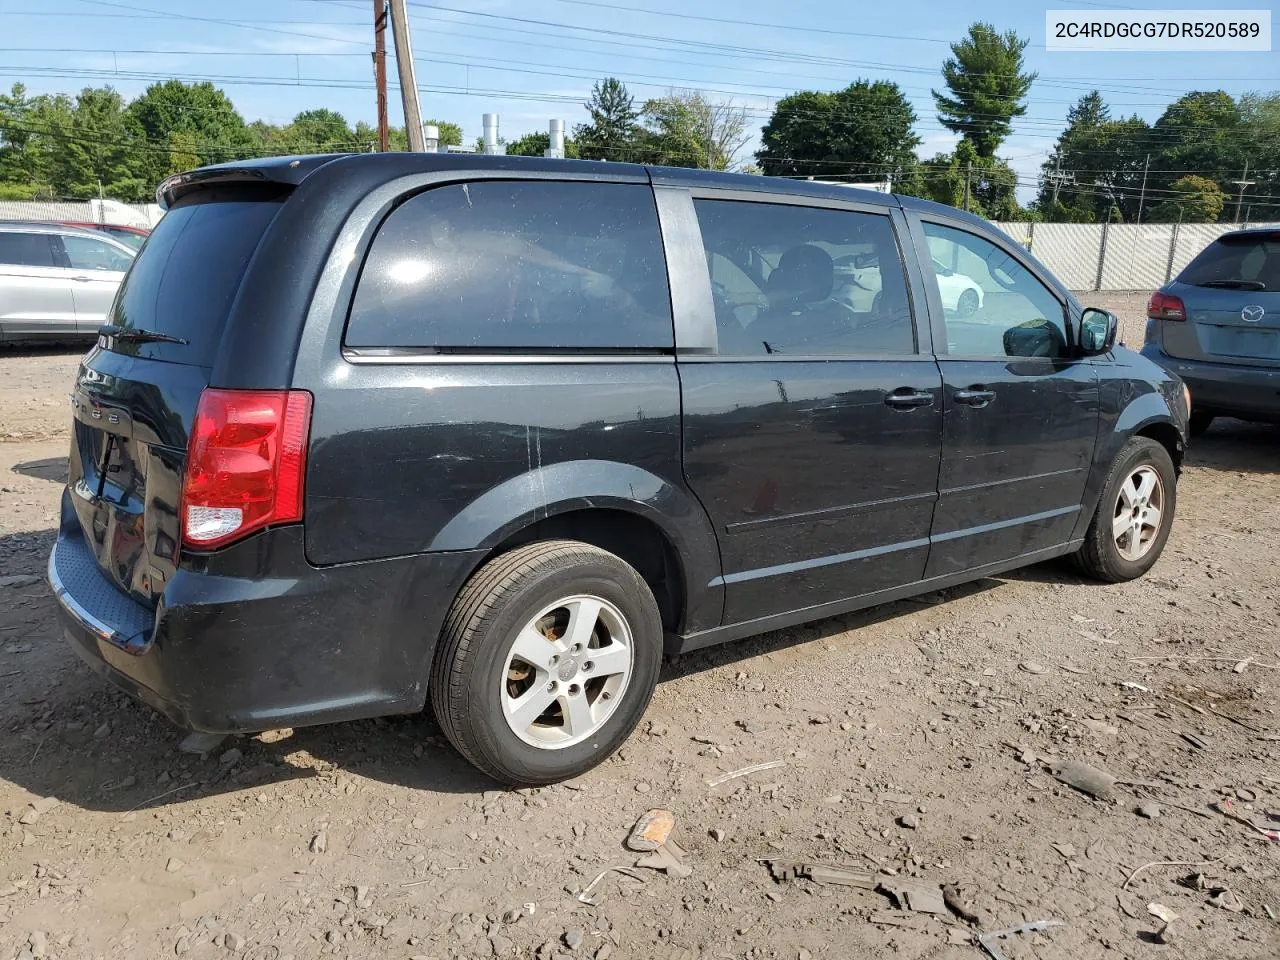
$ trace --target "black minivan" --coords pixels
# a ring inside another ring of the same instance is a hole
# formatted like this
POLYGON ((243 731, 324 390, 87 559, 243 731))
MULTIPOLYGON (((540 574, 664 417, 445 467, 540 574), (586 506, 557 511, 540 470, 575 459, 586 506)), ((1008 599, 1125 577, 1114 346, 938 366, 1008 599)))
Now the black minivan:
POLYGON ((1157 560, 1171 527, 1190 402, 1179 379, 1115 343, 1116 317, 1084 308, 1028 253, 982 220, 936 204, 820 183, 579 161, 403 153, 286 158, 206 168, 171 178, 159 190, 167 211, 132 267, 74 385, 70 473, 49 572, 67 638, 89 663, 187 729, 244 732, 422 710, 427 699, 456 748, 492 777, 513 784, 549 783, 587 770, 623 743, 647 708, 663 657, 1068 555, 1103 581, 1137 578, 1157 560))

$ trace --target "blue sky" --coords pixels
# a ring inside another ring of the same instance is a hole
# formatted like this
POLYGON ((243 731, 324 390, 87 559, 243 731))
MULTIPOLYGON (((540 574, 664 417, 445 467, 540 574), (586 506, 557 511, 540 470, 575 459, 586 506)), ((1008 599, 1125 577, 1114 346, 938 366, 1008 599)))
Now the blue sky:
MULTIPOLYGON (((973 19, 982 19, 1031 39, 1026 64, 1041 75, 1029 97, 1028 110, 1000 151, 1025 178, 1033 179, 1060 129, 1068 106, 1091 87, 1101 88, 1115 115, 1133 113, 1155 120, 1166 104, 1188 90, 1222 88, 1233 94, 1280 88, 1280 53, 1048 53, 1044 48, 1045 8, 1165 9, 1179 5, 1169 0, 1133 4, 976 0, 972 3, 738 0, 732 3, 666 0, 409 0, 424 116, 459 122, 470 140, 479 135, 482 112, 498 111, 506 139, 545 128, 548 118, 562 117, 570 129, 586 116, 581 106, 595 78, 611 74, 623 79, 639 101, 673 87, 703 89, 747 107, 753 128, 763 124, 775 99, 795 89, 835 89, 861 77, 895 80, 915 104, 924 157, 951 147, 955 138, 938 124, 929 91, 940 84, 940 64, 973 19)), ((371 1, 365 0, 77 0, 0 0, 0 85, 22 80, 34 92, 75 92, 84 86, 108 83, 132 97, 156 77, 208 78, 223 86, 246 118, 285 123, 299 110, 322 105, 337 109, 351 121, 373 121, 371 1)), ((1267 4, 1198 0, 1197 8, 1263 7, 1267 4)), ((391 95, 392 123, 401 122, 395 87, 391 95)))

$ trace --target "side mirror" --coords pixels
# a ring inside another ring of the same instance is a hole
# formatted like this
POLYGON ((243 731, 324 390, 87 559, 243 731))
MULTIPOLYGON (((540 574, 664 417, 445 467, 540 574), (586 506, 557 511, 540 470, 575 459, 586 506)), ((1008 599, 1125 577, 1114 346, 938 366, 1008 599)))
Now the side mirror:
POLYGON ((1098 308, 1086 308, 1083 312, 1080 325, 1080 351, 1085 356, 1096 356, 1107 353, 1114 347, 1117 337, 1119 322, 1115 314, 1098 308))

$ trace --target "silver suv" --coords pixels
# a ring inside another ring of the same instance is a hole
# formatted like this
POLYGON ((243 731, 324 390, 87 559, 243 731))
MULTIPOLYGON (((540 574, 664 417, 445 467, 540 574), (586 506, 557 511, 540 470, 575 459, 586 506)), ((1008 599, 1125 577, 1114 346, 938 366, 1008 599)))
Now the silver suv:
POLYGON ((7 342, 47 339, 94 338, 105 318, 118 287, 137 252, 119 241, 94 231, 52 224, 0 223, 0 341, 7 342))

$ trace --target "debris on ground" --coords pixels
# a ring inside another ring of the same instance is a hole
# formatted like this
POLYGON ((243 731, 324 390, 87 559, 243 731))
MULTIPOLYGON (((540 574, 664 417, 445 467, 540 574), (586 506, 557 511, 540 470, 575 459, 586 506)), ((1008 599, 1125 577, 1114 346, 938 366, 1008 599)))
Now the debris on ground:
POLYGON ((1268 829, 1258 825, 1250 819, 1235 812, 1230 798, 1225 798, 1214 803, 1213 808, 1226 817, 1247 827, 1269 840, 1280 841, 1280 831, 1268 829))
POLYGON ((639 818, 624 842, 625 846, 632 851, 645 853, 635 863, 636 867, 659 870, 674 878, 683 879, 692 874, 692 868, 684 862, 686 854, 674 837, 675 819, 673 812, 661 809, 651 809, 639 818))
POLYGON ((1179 914, 1164 905, 1155 902, 1148 904, 1147 910, 1150 915, 1160 920, 1161 924, 1153 934, 1159 943, 1166 945, 1174 941, 1172 925, 1179 918, 1179 914))
POLYGON ((944 902, 954 915, 971 925, 980 926, 985 922, 985 915, 976 907, 976 887, 956 885, 945 885, 942 890, 944 902))
POLYGON ((979 944, 990 956, 994 960, 1006 960, 997 945, 998 941, 1023 933, 1039 932, 1053 927, 1062 925, 1062 921, 1054 920, 1046 920, 1026 923, 1012 928, 980 934, 977 939, 979 944))
POLYGON ((858 868, 834 864, 826 864, 788 859, 767 859, 762 861, 767 865, 774 880, 779 883, 800 878, 808 879, 816 883, 855 887, 865 889, 875 889, 877 884, 876 875, 858 868))
POLYGON ((1162 811, 1160 806, 1155 803, 1142 803, 1137 806, 1135 812, 1141 817, 1148 819, 1155 819, 1160 817, 1162 811))
POLYGON ((787 765, 785 760, 776 760, 742 768, 726 773, 707 781, 708 786, 714 787, 735 779, 755 773, 777 768, 787 765))
POLYGON ((1106 771, 1077 760, 1058 760, 1049 765, 1050 772, 1056 779, 1099 800, 1112 800, 1117 779, 1106 771))
POLYGON ((225 741, 225 735, 219 734, 192 732, 181 741, 178 748, 181 753, 193 755, 208 755, 225 741))
POLYGON ((593 906, 598 905, 598 898, 593 892, 610 873, 618 873, 638 881, 643 884, 647 882, 645 877, 632 867, 626 866, 612 866, 602 871, 581 891, 577 894, 576 898, 579 902, 593 906))
POLYGON ((636 852, 650 852, 656 850, 668 841, 675 827, 675 816, 670 811, 659 809, 651 809, 639 818, 625 842, 627 848, 636 852))
POLYGON ((905 879, 893 878, 880 880, 876 887, 877 891, 885 894, 895 901, 899 909, 917 913, 940 915, 946 914, 947 908, 942 890, 938 885, 905 879))

